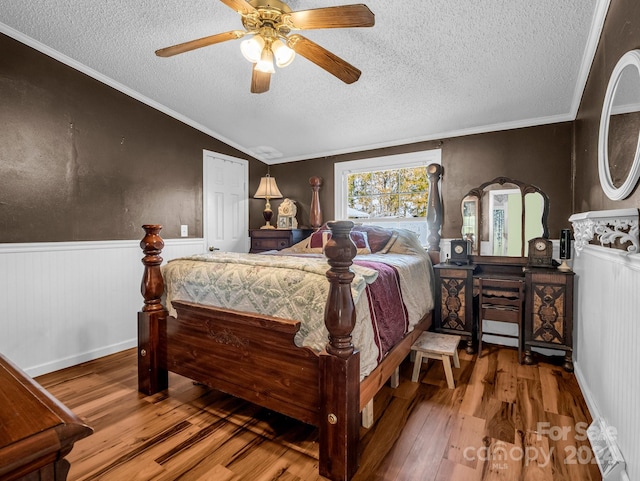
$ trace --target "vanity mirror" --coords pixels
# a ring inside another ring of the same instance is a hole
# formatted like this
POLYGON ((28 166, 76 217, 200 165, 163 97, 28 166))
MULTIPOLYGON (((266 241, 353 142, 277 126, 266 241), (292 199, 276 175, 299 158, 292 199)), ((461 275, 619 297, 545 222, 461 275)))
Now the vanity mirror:
POLYGON ((623 55, 613 70, 606 92, 600 122, 598 152, 598 166, 600 182, 604 192, 611 200, 620 200, 629 196, 634 189, 640 175, 640 50, 632 50, 623 55))
POLYGON ((462 237, 471 241, 474 255, 527 257, 528 240, 537 237, 548 237, 548 225, 549 201, 547 195, 537 187, 517 180, 504 177, 499 177, 470 190, 464 197, 461 204, 462 216, 462 237))

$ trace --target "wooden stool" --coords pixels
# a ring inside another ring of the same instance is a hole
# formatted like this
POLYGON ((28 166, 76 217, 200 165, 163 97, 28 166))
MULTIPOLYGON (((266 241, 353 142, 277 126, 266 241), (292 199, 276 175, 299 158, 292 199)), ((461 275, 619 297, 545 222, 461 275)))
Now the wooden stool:
POLYGON ((458 344, 461 340, 461 336, 443 334, 426 331, 422 333, 412 346, 411 348, 415 353, 415 362, 412 377, 412 382, 417 382, 419 377, 421 367, 423 360, 428 361, 428 359, 442 360, 448 387, 453 390, 455 386, 451 364, 451 357, 456 368, 460 367, 457 349, 458 344))

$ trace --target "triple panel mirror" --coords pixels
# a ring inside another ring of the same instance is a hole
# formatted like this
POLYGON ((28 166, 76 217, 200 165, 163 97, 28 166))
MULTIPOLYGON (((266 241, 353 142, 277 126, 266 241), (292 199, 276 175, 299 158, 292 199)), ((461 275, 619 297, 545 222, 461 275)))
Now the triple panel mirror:
POLYGON ((549 201, 547 195, 537 187, 517 180, 504 177, 499 177, 470 190, 464 197, 461 204, 462 216, 462 238, 472 241, 472 254, 477 255, 523 257, 527 255, 528 240, 535 237, 548 237, 548 225, 549 201))

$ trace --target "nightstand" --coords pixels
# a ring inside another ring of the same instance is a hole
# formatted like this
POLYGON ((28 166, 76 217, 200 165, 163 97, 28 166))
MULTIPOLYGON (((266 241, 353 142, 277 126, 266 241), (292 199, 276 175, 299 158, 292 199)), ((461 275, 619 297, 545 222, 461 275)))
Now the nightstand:
POLYGON ((310 236, 314 231, 311 229, 251 229, 249 233, 251 240, 251 246, 250 253, 258 253, 270 250, 280 250, 291 246, 310 236))
POLYGON ((573 372, 573 364, 572 360, 573 346, 572 338, 573 330, 573 299, 574 273, 570 271, 564 272, 556 269, 530 268, 525 271, 526 293, 525 326, 525 364, 533 364, 532 347, 538 347, 561 350, 565 352, 564 365, 565 371, 573 372))
POLYGON ((475 264, 465 264, 461 265, 441 263, 434 266, 435 280, 435 295, 434 322, 436 332, 459 335, 466 340, 466 350, 469 354, 474 352, 474 341, 475 335, 473 317, 473 273, 476 268, 475 264))

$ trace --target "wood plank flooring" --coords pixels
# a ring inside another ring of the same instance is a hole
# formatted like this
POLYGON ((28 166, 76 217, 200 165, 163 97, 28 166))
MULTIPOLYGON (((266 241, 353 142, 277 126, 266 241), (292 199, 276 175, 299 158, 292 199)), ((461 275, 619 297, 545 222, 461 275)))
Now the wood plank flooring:
MULTIPOLYGON (((431 361, 422 368, 420 382, 411 383, 412 364, 406 359, 401 368, 401 383, 397 389, 383 388, 374 401, 377 423, 369 430, 362 429, 360 468, 353 481, 536 480, 601 480, 584 431, 591 421, 574 375, 564 372, 561 367, 544 362, 532 367, 517 364, 515 349, 490 347, 480 359, 460 351, 461 368, 454 370, 456 389, 448 390, 441 362, 431 361)), ((38 382, 94 428, 95 434, 77 443, 68 457, 72 464, 68 480, 321 481, 317 464, 317 429, 170 374, 170 390, 148 397, 137 392, 136 350, 127 351, 37 378, 38 382)))

